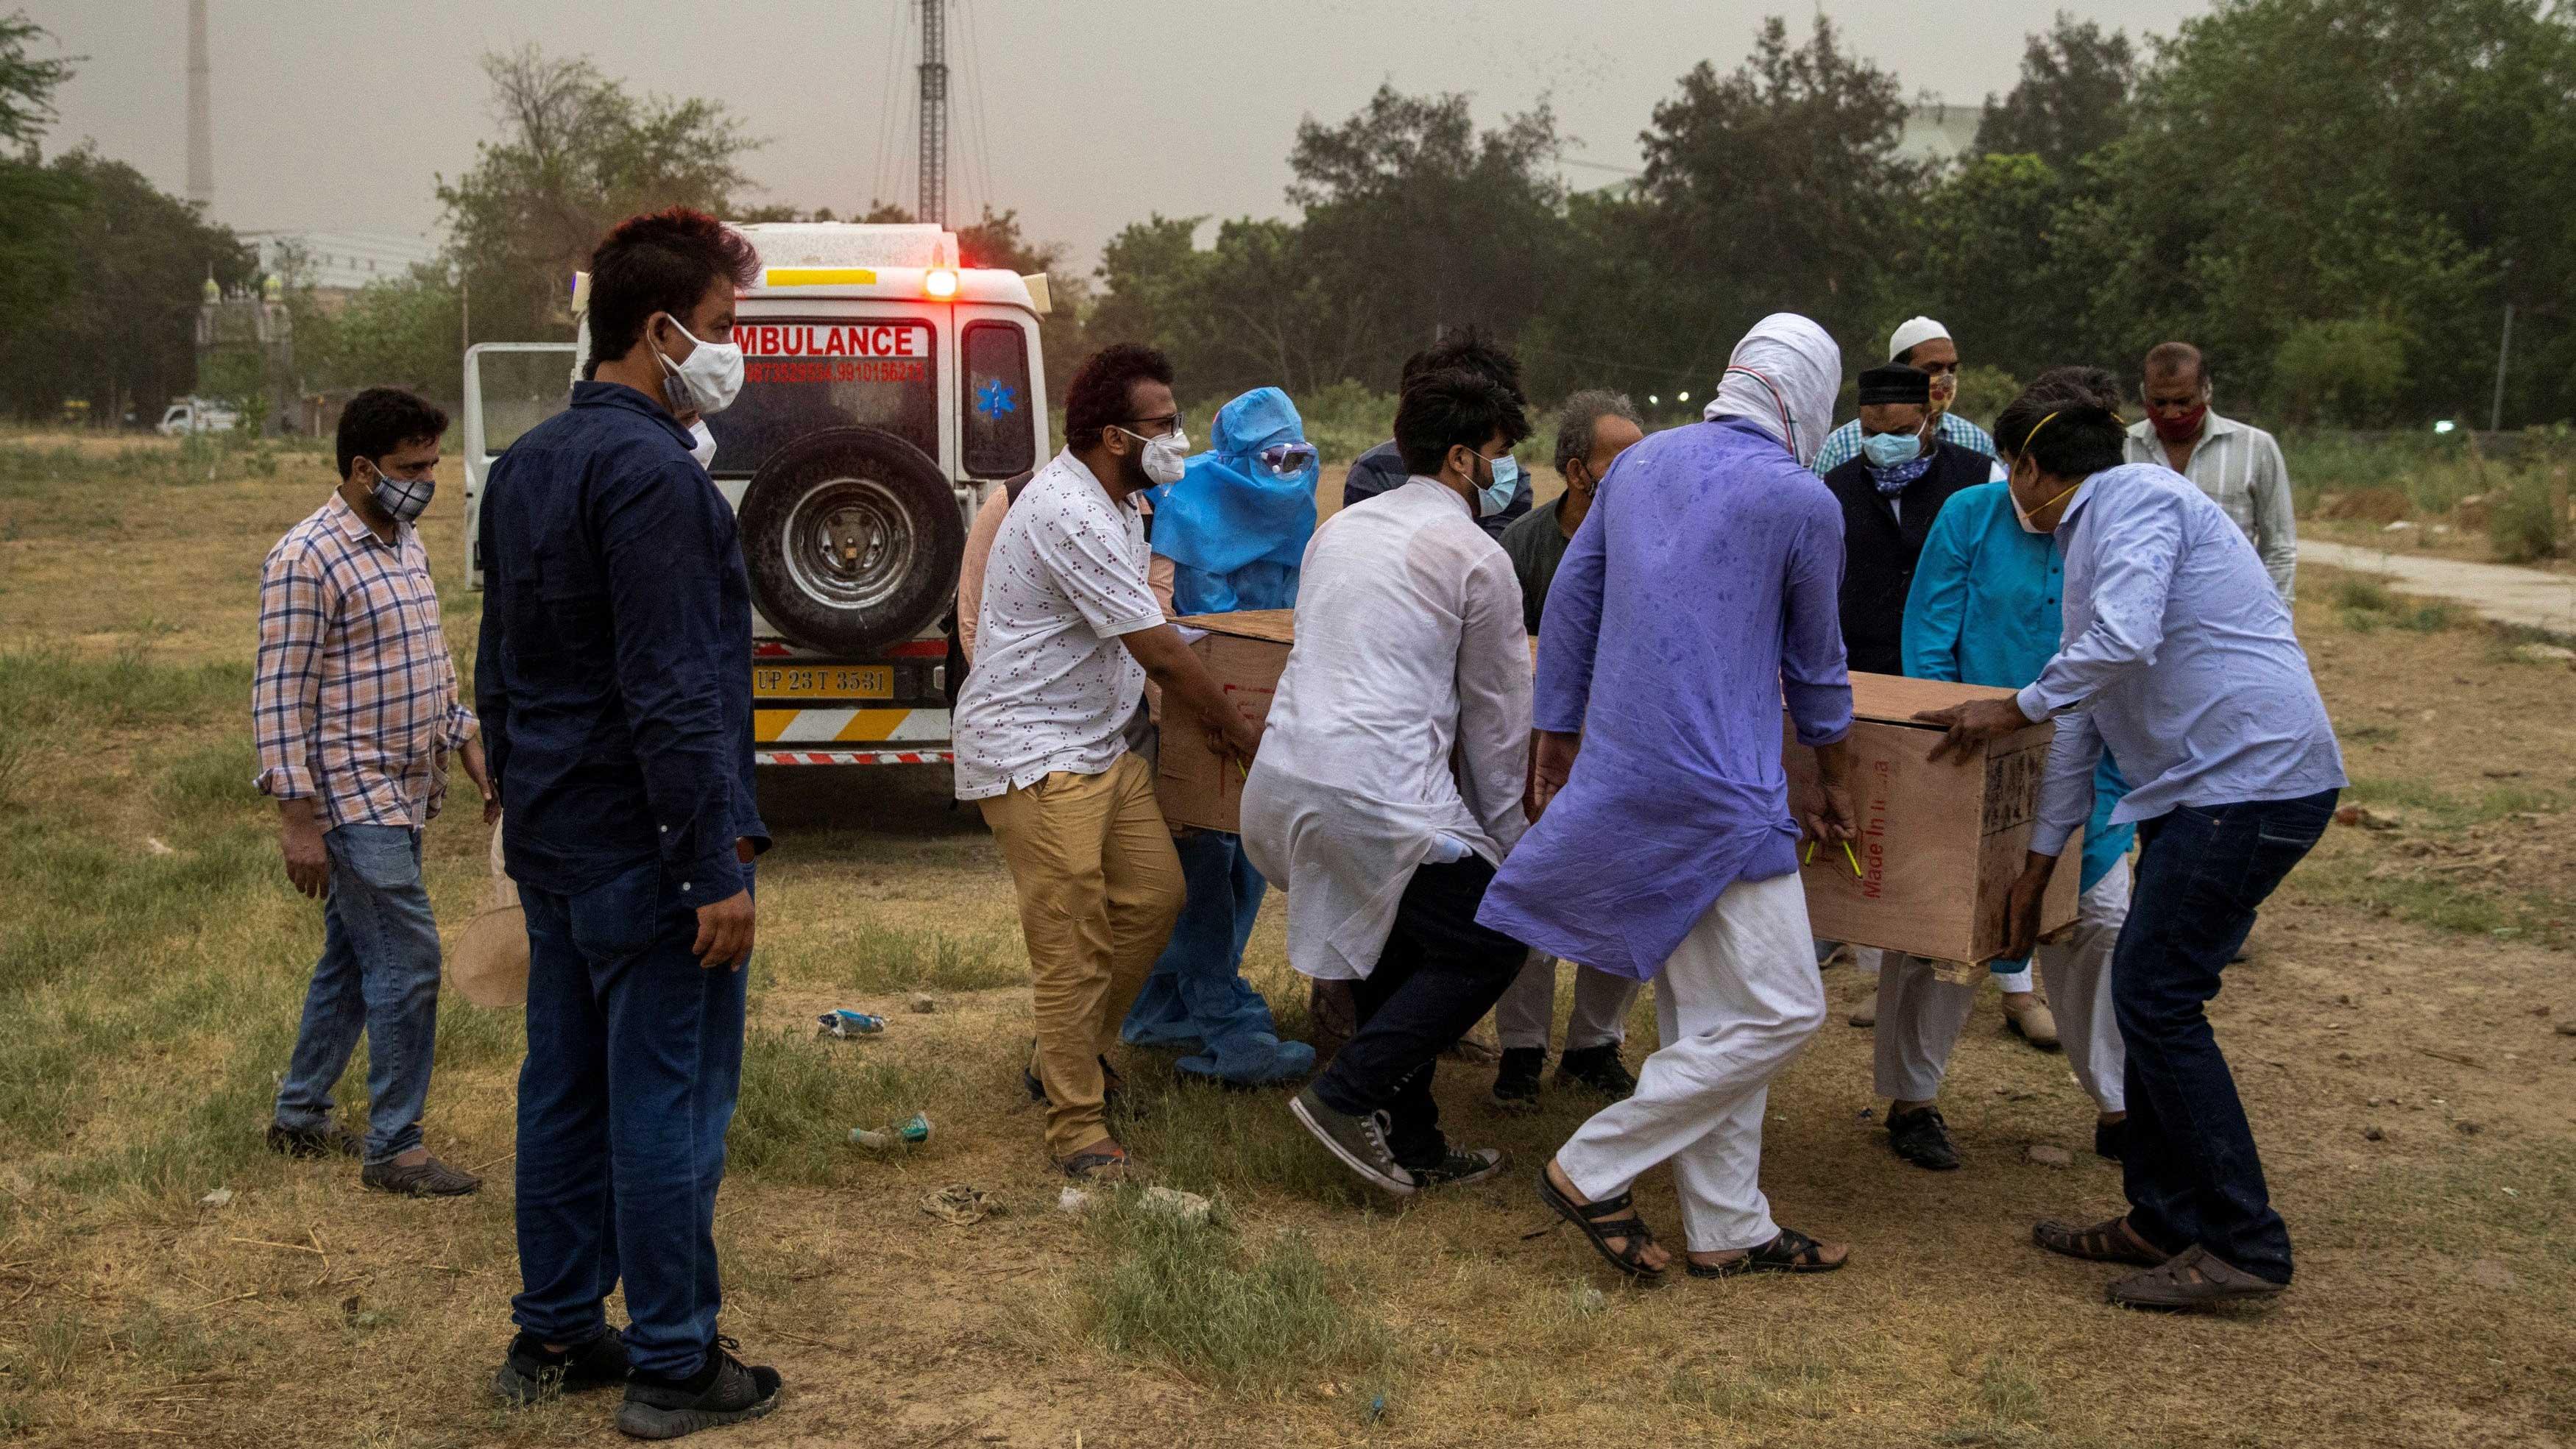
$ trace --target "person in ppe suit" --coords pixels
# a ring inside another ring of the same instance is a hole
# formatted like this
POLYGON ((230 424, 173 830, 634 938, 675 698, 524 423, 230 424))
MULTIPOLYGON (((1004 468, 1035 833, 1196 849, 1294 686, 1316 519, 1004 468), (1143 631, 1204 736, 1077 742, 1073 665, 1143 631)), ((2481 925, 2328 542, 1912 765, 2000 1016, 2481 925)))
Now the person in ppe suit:
MULTIPOLYGON (((1294 607, 1302 553, 1315 528, 1318 457, 1291 399, 1277 387, 1261 387, 1237 397, 1216 414, 1212 449, 1190 458, 1183 479, 1155 493, 1154 553, 1171 563, 1171 610, 1176 616, 1294 607)), ((1268 884, 1245 856, 1239 836, 1211 830, 1187 830, 1174 835, 1188 894, 1170 940, 1125 1020, 1121 1037, 1132 1046, 1187 1048, 1175 1067, 1183 1074, 1241 1088, 1275 1085, 1304 1076, 1316 1063, 1313 1046, 1280 1039, 1270 1005, 1241 975, 1241 962, 1268 884)))

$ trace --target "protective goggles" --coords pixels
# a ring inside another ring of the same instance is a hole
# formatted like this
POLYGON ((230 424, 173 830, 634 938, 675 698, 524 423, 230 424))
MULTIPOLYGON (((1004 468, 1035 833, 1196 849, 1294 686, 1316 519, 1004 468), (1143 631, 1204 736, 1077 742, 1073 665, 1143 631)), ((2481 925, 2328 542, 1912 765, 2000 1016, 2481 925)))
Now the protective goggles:
POLYGON ((1262 467, 1274 476, 1281 477, 1292 476, 1316 464, 1319 456, 1316 447, 1308 442, 1288 442, 1271 445, 1260 450, 1256 456, 1262 467))

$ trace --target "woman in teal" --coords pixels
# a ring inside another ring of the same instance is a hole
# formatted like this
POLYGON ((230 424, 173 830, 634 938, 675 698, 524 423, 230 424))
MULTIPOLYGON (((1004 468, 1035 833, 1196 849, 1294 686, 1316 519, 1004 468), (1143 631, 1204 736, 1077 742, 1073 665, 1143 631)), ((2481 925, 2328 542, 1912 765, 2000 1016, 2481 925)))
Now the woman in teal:
MULTIPOLYGON (((1925 541, 1907 601, 1902 642, 1903 673, 1911 677, 2020 688, 2033 682, 2060 646, 2063 561, 2050 534, 2026 531, 2002 482, 1965 488, 1947 501, 1925 541)), ((2055 1011, 2071 1069, 2097 1104, 2096 1151, 2114 1160, 2122 1154, 2125 1057, 2108 986, 2112 951, 2128 911, 2133 825, 2112 826, 2109 816, 2128 788, 2106 751, 2096 774, 2095 808, 2083 840, 2080 915, 2069 936, 2036 952, 2041 981, 2055 1011)), ((1928 963, 1889 952, 1882 970, 1875 1048, 1876 1089, 1891 1101, 1886 1125, 1898 1154, 1927 1167, 1958 1164, 1933 1099, 1976 992, 1934 980, 1928 963)), ((2118 405, 2117 383, 2100 368, 2061 368, 2041 377, 2032 390, 2061 387, 2072 401, 2118 405)), ((1996 972, 2020 971, 2024 963, 1998 961, 1996 972)))
MULTIPOLYGON (((1152 550, 1173 564, 1173 609, 1183 615, 1294 607, 1302 552, 1316 527, 1317 454, 1289 397, 1274 386, 1238 396, 1216 414, 1211 451, 1190 458, 1182 480, 1153 492, 1152 550)), ((1201 830, 1175 836, 1188 898, 1167 945, 1125 1020, 1121 1038, 1131 1045, 1191 1048, 1176 1064, 1181 1073, 1240 1087, 1275 1085, 1303 1076, 1314 1066, 1315 1050, 1304 1042, 1282 1042, 1266 1000, 1241 977, 1241 959, 1267 886, 1233 834, 1201 830)))

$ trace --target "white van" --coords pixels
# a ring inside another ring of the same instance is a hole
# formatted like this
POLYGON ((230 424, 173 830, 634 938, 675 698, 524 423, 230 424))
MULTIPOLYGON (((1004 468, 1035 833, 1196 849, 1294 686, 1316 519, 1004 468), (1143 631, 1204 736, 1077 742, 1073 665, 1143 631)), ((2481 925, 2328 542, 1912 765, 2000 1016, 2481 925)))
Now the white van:
POLYGON ((154 429, 161 437, 235 431, 240 423, 239 413, 229 406, 204 399, 189 397, 170 403, 154 429))
MULTIPOLYGON (((771 766, 952 763, 946 618, 954 599, 965 531, 986 494, 1050 456, 1039 321, 1049 304, 1045 277, 959 266, 956 236, 936 226, 766 222, 741 226, 764 262, 763 283, 741 295, 734 339, 745 351, 745 383, 733 406, 707 420, 719 447, 710 473, 737 512, 755 609, 752 671, 757 762, 771 766)), ((464 366, 467 539, 474 587, 480 588, 479 507, 490 465, 525 431, 568 404, 572 343, 493 343, 470 348, 464 366)))

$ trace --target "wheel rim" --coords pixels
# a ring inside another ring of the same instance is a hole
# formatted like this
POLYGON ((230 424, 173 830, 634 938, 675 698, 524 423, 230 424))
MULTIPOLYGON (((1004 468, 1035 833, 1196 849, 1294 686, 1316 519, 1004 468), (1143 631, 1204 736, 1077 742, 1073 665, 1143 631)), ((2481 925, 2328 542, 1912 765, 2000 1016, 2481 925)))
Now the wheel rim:
POLYGON ((892 489, 877 480, 863 477, 837 477, 814 484, 789 508, 783 526, 782 555, 794 586, 809 599, 836 610, 861 610, 883 605, 901 589, 911 573, 920 542, 909 515, 892 489))

